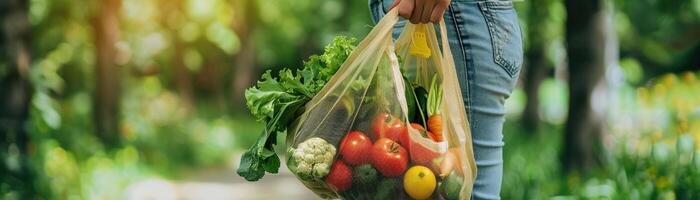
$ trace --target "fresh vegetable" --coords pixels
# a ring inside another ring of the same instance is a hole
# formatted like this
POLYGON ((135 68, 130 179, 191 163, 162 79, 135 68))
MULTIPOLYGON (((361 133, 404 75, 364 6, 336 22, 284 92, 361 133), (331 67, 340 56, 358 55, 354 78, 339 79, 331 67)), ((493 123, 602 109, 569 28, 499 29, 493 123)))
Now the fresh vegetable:
POLYGON ((353 131, 348 133, 342 141, 340 147, 340 153, 344 161, 348 164, 354 166, 366 164, 370 163, 370 160, 368 156, 370 152, 373 145, 369 137, 363 133, 359 131, 353 131))
POLYGON ((365 188, 370 187, 374 187, 377 182, 378 178, 378 173, 376 169, 369 164, 365 164, 355 167, 353 170, 353 185, 358 186, 360 186, 365 188))
POLYGON ((424 166, 417 165, 410 168, 406 173, 404 177, 404 183, 403 181, 404 188, 407 194, 414 199, 428 199, 432 194, 435 190, 436 186, 436 178, 432 171, 428 168, 424 166))
POLYGON ((428 92, 425 88, 421 86, 417 86, 414 90, 415 97, 414 97, 416 101, 416 109, 414 109, 415 115, 412 121, 415 122, 419 122, 423 127, 427 126, 427 121, 429 116, 427 110, 427 106, 428 92))
POLYGON ((417 123, 411 123, 411 127, 419 131, 421 135, 421 136, 432 139, 434 141, 436 140, 436 136, 432 133, 428 131, 421 125, 417 123))
POLYGON ((401 175, 406 170, 408 162, 408 154, 406 150, 400 145, 392 140, 385 138, 381 138, 375 142, 371 153, 372 165, 380 172, 386 177, 396 177, 401 175))
POLYGON ((333 96, 328 96, 322 99, 313 105, 308 105, 303 111, 300 117, 303 118, 296 121, 296 123, 292 124, 287 134, 287 144, 296 144, 299 138, 313 137, 315 135, 319 135, 335 145, 339 145, 340 141, 347 135, 348 131, 347 125, 351 123, 354 118, 350 117, 354 111, 348 109, 347 107, 343 106, 344 102, 353 101, 357 101, 350 98, 346 98, 347 94, 341 97, 333 96))
POLYGON ((429 135, 426 129, 421 125, 417 123, 410 123, 411 127, 417 130, 421 133, 421 136, 428 137, 429 137, 429 135))
POLYGON ((293 120, 297 118, 298 110, 306 104, 333 76, 355 47, 356 39, 345 37, 336 37, 324 50, 324 54, 311 56, 304 64, 303 68, 295 73, 288 69, 280 70, 278 78, 272 77, 270 71, 265 72, 257 85, 245 91, 246 104, 253 116, 258 120, 266 123, 264 130, 256 142, 242 156, 237 173, 249 181, 256 181, 263 177, 265 172, 277 173, 280 166, 280 161, 274 150, 273 146, 277 143, 276 138, 277 132, 284 132, 293 120))
POLYGON ((439 142, 443 141, 442 123, 441 112, 440 113, 443 97, 443 93, 441 84, 436 80, 438 79, 437 74, 433 77, 430 90, 428 94, 428 103, 427 101, 428 109, 428 116, 430 116, 427 123, 428 130, 435 135, 435 141, 439 142))
MULTIPOLYGON (((430 165, 434 159, 439 157, 441 154, 437 150, 438 148, 436 144, 429 144, 424 141, 410 140, 409 153, 412 161, 417 164, 430 165)), ((433 141, 428 141, 431 142, 433 141)))
POLYGON ((461 176, 463 176, 463 172, 460 155, 460 148, 450 148, 444 155, 442 160, 440 160, 439 169, 440 167, 440 176, 442 177, 446 176, 453 171, 460 175, 461 176))
POLYGON ((442 126, 442 118, 441 114, 434 114, 429 118, 428 123, 428 129, 429 129, 432 136, 431 138, 434 138, 434 141, 439 142, 443 141, 442 126))
POLYGON ((350 188, 352 184, 352 172, 350 168, 341 160, 334 161, 334 163, 330 171, 330 174, 326 177, 325 181, 337 191, 340 192, 344 191, 350 188))
MULTIPOLYGON (((433 167, 432 161, 440 156, 440 152, 438 150, 437 144, 431 141, 421 140, 415 138, 410 138, 408 149, 411 160, 414 163, 433 167)), ((419 124, 415 123, 411 123, 412 127, 420 132, 422 137, 433 139, 434 141, 434 135, 426 130, 419 124)))
MULTIPOLYGON (((408 111, 408 118, 409 120, 414 119, 415 116, 415 112, 412 112, 417 109, 417 101, 415 97, 414 85, 408 78, 404 76, 403 79, 404 79, 405 93, 406 100, 408 111)), ((402 72, 402 73, 406 74, 403 72, 402 72)))
POLYGON ((378 199, 376 200, 385 199, 398 199, 397 197, 402 192, 398 190, 400 190, 401 182, 399 179, 384 179, 378 184, 377 188, 377 192, 374 197, 373 199, 378 199))
POLYGON ((371 164, 366 164, 364 165, 357 166, 352 169, 352 174, 353 176, 351 189, 340 193, 341 199, 351 199, 364 200, 377 199, 374 198, 377 191, 377 184, 380 178, 379 174, 376 169, 371 166, 371 164))
POLYGON ((390 139, 397 142, 402 145, 408 145, 408 130, 404 122, 397 117, 384 112, 377 114, 373 121, 372 128, 375 139, 386 138, 390 139))
POLYGON ((422 131, 426 131, 424 127, 421 125, 417 123, 412 123, 410 124, 412 128, 416 129, 422 132, 422 131))
POLYGON ((443 194, 443 197, 447 200, 458 200, 461 190, 462 186, 464 182, 464 178, 460 176, 455 173, 450 173, 444 180, 440 185, 439 191, 443 194))
POLYGON ((442 142, 442 139, 438 135, 428 131, 426 131, 428 138, 429 138, 433 141, 438 142, 442 142))
POLYGON ((290 152, 292 155, 291 159, 294 163, 290 166, 290 170, 299 176, 303 180, 312 180, 315 178, 322 178, 328 175, 334 157, 336 153, 335 147, 321 138, 313 137, 299 144, 296 149, 291 149, 290 152))

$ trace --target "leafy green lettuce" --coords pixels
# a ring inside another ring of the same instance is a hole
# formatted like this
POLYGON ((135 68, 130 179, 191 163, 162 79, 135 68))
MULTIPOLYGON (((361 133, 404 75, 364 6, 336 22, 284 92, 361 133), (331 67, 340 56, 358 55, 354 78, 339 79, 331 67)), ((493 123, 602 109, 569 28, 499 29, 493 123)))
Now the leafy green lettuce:
POLYGON ((267 123, 265 128, 255 144, 243 154, 237 173, 249 181, 256 181, 263 177, 265 172, 277 173, 280 166, 280 159, 276 154, 273 146, 277 144, 276 137, 278 133, 286 131, 290 123, 297 118, 298 110, 314 97, 337 71, 355 47, 356 39, 342 36, 335 38, 330 44, 325 47, 323 55, 314 55, 304 62, 304 67, 293 73, 289 68, 279 71, 278 77, 273 77, 270 71, 265 72, 255 86, 246 90, 245 94, 247 106, 254 117, 259 121, 267 123))

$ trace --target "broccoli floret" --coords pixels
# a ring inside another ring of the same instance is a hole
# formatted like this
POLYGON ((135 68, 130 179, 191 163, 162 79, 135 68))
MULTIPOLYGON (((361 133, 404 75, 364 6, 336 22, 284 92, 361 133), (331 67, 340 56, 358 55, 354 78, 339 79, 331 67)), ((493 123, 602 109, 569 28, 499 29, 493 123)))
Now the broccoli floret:
POLYGON ((378 174, 377 170, 373 168, 370 164, 366 164, 354 168, 353 171, 353 181, 355 185, 364 186, 369 186, 376 187, 376 182, 378 178, 378 174))
POLYGON ((398 190, 401 185, 401 181, 400 181, 396 179, 384 179, 378 184, 377 188, 377 192, 374 199, 395 199, 398 195, 399 191, 398 190))

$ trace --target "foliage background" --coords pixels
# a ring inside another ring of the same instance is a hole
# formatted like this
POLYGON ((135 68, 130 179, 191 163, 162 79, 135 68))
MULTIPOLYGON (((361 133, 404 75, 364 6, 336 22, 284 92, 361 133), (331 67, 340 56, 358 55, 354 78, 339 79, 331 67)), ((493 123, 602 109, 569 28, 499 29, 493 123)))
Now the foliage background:
MULTIPOLYGON (((262 123, 253 121, 245 108, 242 93, 264 71, 298 67, 309 55, 318 53, 336 35, 346 35, 361 38, 373 27, 366 1, 332 0, 285 0, 263 1, 241 0, 125 0, 107 1, 29 0, 27 4, 26 22, 31 31, 28 44, 31 61, 26 80, 30 82, 25 141, 19 140, 21 132, 2 130, 2 178, 0 184, 0 199, 120 199, 131 197, 133 186, 151 180, 176 183, 196 179, 200 171, 223 169, 221 173, 233 173, 241 152, 254 142, 262 128, 262 123), (93 100, 101 89, 96 83, 103 79, 95 71, 102 67, 99 54, 104 38, 98 27, 109 9, 115 12, 116 20, 106 21, 119 29, 113 44, 106 47, 115 49, 107 60, 115 65, 119 87, 111 92, 119 95, 116 129, 110 142, 97 131, 95 112, 105 107, 93 100)), ((541 82, 529 88, 526 74, 507 102, 507 121, 505 127, 505 172, 502 194, 503 199, 585 198, 620 199, 700 199, 700 101, 700 0, 683 0, 603 1, 611 19, 614 63, 605 68, 606 90, 594 100, 592 109, 604 112, 605 164, 589 173, 565 169, 560 162, 568 104, 567 63, 565 34, 566 8, 563 0, 530 0, 516 3, 526 41, 527 59, 524 74, 541 69, 541 82), (539 102, 533 123, 526 108, 534 101, 539 102)), ((4 81, 15 77, 12 59, 4 55, 0 63, 0 78, 4 81)), ((2 52, 12 51, 11 47, 0 45, 2 52)), ((9 89, 3 81, 0 90, 9 89)), ((7 24, 3 31, 14 28, 7 24)))

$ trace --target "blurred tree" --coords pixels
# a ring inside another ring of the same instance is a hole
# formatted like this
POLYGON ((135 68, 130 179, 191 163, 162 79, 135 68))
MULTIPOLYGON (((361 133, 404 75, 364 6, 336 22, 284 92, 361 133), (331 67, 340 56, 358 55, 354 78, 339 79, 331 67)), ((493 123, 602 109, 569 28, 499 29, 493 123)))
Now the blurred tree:
POLYGON ((101 2, 97 16, 93 19, 94 35, 96 50, 97 65, 95 69, 95 75, 96 87, 94 93, 93 102, 96 131, 98 135, 106 145, 117 145, 119 138, 118 131, 120 95, 120 83, 121 71, 115 60, 117 53, 115 45, 119 38, 119 9, 121 4, 121 0, 105 0, 101 2))
POLYGON ((245 89, 252 85, 254 79, 255 59, 255 45, 252 34, 256 29, 258 22, 257 2, 253 0, 233 0, 233 6, 236 14, 233 28, 241 42, 241 48, 234 58, 234 78, 232 82, 233 91, 232 91, 234 103, 236 108, 240 107, 244 105, 244 93, 245 89))
POLYGON ((0 192, 9 192, 4 190, 19 192, 14 194, 17 199, 28 198, 34 194, 32 165, 30 165, 28 128, 29 116, 29 105, 31 98, 31 89, 29 81, 29 75, 31 63, 30 46, 30 27, 28 15, 29 9, 27 0, 2 0, 0 4, 0 24, 1 28, 0 39, 0 155, 3 159, 0 169, 0 185, 7 188, 0 188, 0 192))
POLYGON ((178 91, 188 109, 193 108, 192 105, 194 100, 192 84, 192 79, 188 69, 186 67, 183 59, 184 57, 184 52, 186 45, 181 42, 176 38, 173 38, 174 54, 171 58, 173 67, 173 76, 175 83, 176 90, 178 91))
POLYGON ((565 169, 571 171, 579 170, 583 172, 587 172, 602 165, 603 159, 601 149, 603 129, 603 122, 600 116, 594 112, 592 102, 594 90, 604 81, 606 59, 606 41, 612 32, 606 20, 610 15, 606 10, 606 0, 564 0, 567 13, 566 28, 566 37, 568 61, 569 91, 569 105, 568 116, 565 128, 565 134, 563 146, 562 162, 565 169))
MULTIPOLYGON (((531 0, 527 2, 526 22, 528 45, 527 50, 525 54, 526 58, 526 67, 524 73, 524 90, 527 97, 526 101, 526 105, 522 115, 522 121, 526 129, 535 130, 541 122, 539 92, 539 88, 543 80, 548 76, 548 72, 553 69, 552 62, 547 59, 546 52, 546 48, 551 41, 552 37, 546 33, 549 28, 554 28, 547 26, 546 22, 551 16, 551 9, 548 9, 556 0, 531 0)), ((538 131, 529 131, 529 133, 535 133, 538 131)))
MULTIPOLYGON (((260 73, 268 69, 274 71, 283 67, 290 68, 301 66, 304 58, 320 52, 323 46, 331 41, 334 36, 341 35, 347 35, 361 39, 365 34, 371 30, 371 19, 368 13, 367 4, 349 0, 315 0, 303 1, 289 0, 267 1, 233 0, 235 12, 233 26, 241 43, 240 50, 235 56, 233 78, 227 85, 236 86, 231 88, 231 96, 242 102, 244 89, 248 87, 259 77, 260 73), (238 58, 255 58, 249 61, 245 59, 241 60, 238 58), (254 66, 248 70, 247 66, 254 66), (252 76, 247 75, 250 72, 252 76)), ((238 109, 235 113, 240 113, 238 109)))
POLYGON ((678 73, 690 70, 700 70, 700 6, 700 0, 660 0, 630 1, 618 0, 615 2, 619 11, 617 18, 620 22, 617 30, 621 36, 621 44, 620 53, 622 58, 632 58, 639 62, 643 75, 635 84, 644 84, 650 79, 666 73, 678 73))
MULTIPOLYGON (((188 109, 192 109, 196 108, 193 106, 194 96, 192 84, 192 77, 185 63, 185 51, 188 45, 182 41, 180 37, 172 36, 171 39, 174 53, 171 57, 171 63, 173 66, 173 78, 175 83, 175 87, 179 94, 183 99, 185 105, 188 109)), ((169 18, 176 18, 176 16, 168 16, 171 15, 181 15, 184 13, 183 2, 178 0, 179 1, 159 1, 163 5, 169 8, 164 10, 168 10, 171 12, 166 12, 164 17, 169 18)), ((169 31, 176 34, 183 27, 171 26, 169 31)))

